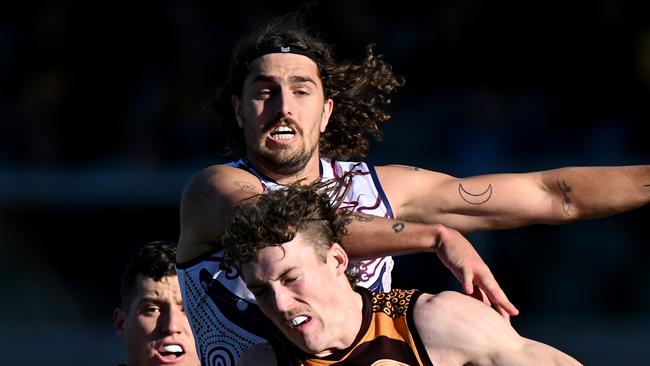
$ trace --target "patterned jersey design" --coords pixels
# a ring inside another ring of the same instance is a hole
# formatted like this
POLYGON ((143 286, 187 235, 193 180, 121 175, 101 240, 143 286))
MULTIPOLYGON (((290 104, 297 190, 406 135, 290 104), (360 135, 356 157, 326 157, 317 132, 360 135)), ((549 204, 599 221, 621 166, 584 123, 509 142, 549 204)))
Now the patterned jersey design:
POLYGON ((421 293, 415 290, 403 290, 395 289, 388 293, 371 293, 364 289, 359 289, 364 302, 362 325, 354 343, 346 349, 338 351, 326 357, 303 356, 302 366, 364 366, 368 365, 379 366, 399 366, 403 365, 416 366, 433 366, 415 328, 412 316, 412 308, 421 293))

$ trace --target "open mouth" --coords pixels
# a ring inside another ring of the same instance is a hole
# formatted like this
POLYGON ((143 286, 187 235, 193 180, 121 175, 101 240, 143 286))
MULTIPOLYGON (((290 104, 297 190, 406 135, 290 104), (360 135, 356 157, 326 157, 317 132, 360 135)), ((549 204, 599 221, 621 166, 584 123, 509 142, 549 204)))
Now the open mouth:
POLYGON ((296 134, 295 130, 289 127, 285 126, 278 126, 271 131, 270 136, 277 140, 289 140, 293 138, 296 134))
POLYGON ((158 351, 162 358, 169 361, 169 360, 173 360, 178 358, 184 355, 186 353, 185 352, 182 346, 178 344, 168 344, 163 347, 158 351))
POLYGON ((293 329, 299 328, 299 327, 308 323, 311 319, 310 317, 302 315, 299 315, 289 320, 287 323, 288 326, 293 329))

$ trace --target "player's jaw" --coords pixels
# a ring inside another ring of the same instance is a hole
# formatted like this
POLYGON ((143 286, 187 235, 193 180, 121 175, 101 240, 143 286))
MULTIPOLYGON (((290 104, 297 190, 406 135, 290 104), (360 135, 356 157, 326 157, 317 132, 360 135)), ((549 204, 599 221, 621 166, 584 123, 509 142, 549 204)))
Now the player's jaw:
POLYGON ((308 353, 316 354, 323 351, 325 345, 322 345, 323 325, 322 321, 311 311, 293 311, 287 314, 279 315, 276 321, 276 325, 280 327, 287 337, 295 344, 304 351, 308 353))
MULTIPOLYGON (((285 175, 293 175, 300 174, 305 168, 311 159, 318 156, 318 145, 319 133, 308 129, 307 130, 293 119, 282 117, 275 120, 263 126, 260 130, 260 134, 256 136, 254 145, 248 145, 248 159, 255 163, 264 170, 269 170, 274 173, 285 175)), ((250 136, 246 138, 251 142, 250 137, 254 136, 250 136)))

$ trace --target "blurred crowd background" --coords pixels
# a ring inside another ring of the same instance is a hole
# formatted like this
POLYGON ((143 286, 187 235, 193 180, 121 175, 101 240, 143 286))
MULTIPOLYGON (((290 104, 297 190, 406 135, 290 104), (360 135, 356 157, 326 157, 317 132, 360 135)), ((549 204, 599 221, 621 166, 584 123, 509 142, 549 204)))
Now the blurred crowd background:
MULTIPOLYGON (((0 290, 0 341, 6 347, 3 363, 18 365, 116 365, 126 354, 111 325, 112 311, 119 301, 119 278, 128 256, 136 246, 151 240, 177 240, 179 199, 184 185, 195 172, 208 165, 227 161, 215 148, 215 123, 201 108, 225 76, 228 60, 237 38, 276 15, 296 9, 299 1, 187 1, 125 2, 71 1, 12 2, 0 4, 0 290)), ((425 2, 412 0, 392 1, 349 0, 317 2, 309 22, 325 40, 335 44, 336 57, 353 60, 360 59, 370 42, 407 82, 393 98, 393 119, 385 124, 383 141, 372 141, 369 162, 376 164, 403 163, 461 176, 500 172, 524 172, 574 165, 650 164, 650 1, 597 0, 588 2, 446 0, 425 2)), ((589 365, 647 364, 650 339, 650 248, 647 229, 650 206, 623 215, 563 226, 540 226, 468 235, 522 314, 512 322, 522 335, 555 345, 589 365)), ((401 257, 395 271, 395 285, 436 291, 461 288, 433 254, 401 257)))

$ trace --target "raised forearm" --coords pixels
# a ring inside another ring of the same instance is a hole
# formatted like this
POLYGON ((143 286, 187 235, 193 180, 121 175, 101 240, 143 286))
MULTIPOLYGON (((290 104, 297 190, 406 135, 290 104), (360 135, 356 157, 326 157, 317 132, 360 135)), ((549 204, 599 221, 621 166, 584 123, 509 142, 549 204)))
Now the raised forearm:
POLYGON ((541 172, 540 175, 543 186, 553 196, 550 223, 558 223, 608 216, 631 210, 650 203, 650 165, 643 166, 607 167, 574 167, 557 169, 541 172))
POLYGON ((352 259, 367 259, 390 255, 400 255, 421 252, 433 252, 439 240, 441 232, 441 225, 436 225, 412 223, 357 213, 352 213, 349 217, 350 221, 347 227, 347 233, 343 238, 343 245, 352 259))

